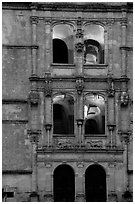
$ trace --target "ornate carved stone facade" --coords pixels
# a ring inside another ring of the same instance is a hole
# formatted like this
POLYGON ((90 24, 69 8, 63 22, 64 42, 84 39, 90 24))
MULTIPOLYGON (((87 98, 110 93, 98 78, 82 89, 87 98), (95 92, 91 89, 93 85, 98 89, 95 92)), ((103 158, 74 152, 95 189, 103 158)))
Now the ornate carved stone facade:
POLYGON ((70 3, 56 2, 49 3, 37 2, 32 3, 24 2, 17 3, 13 2, 7 3, 3 3, 3 201, 28 202, 62 202, 89 202, 132 201, 133 186, 132 183, 133 169, 132 162, 133 147, 132 126, 132 109, 133 95, 132 52, 133 48, 132 41, 133 13, 133 7, 132 3, 121 2, 113 3, 94 3, 86 2, 80 3, 74 2, 70 3))

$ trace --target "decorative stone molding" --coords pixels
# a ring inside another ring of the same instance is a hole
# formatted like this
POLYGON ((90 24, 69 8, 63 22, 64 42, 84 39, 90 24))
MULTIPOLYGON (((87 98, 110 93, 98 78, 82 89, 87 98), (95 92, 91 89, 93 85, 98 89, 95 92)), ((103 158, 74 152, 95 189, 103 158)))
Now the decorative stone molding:
POLYGON ((107 127, 108 125, 108 129, 110 132, 114 131, 114 129, 116 125, 114 124, 108 124, 107 127))
POLYGON ((130 98, 129 100, 129 94, 125 91, 123 91, 120 96, 120 100, 121 106, 127 106, 129 102, 130 98))
POLYGON ((44 195, 44 201, 47 202, 53 202, 53 195, 50 193, 48 193, 44 195))
POLYGON ((31 16, 30 19, 31 24, 38 24, 38 17, 36 16, 31 16))
POLYGON ((85 202, 85 194, 83 193, 78 193, 76 194, 76 198, 75 202, 85 202))
POLYGON ((32 130, 27 130, 27 134, 29 135, 29 138, 32 143, 37 143, 39 140, 39 135, 41 134, 41 130, 34 130, 30 129, 32 130))
POLYGON ((40 99, 38 91, 34 90, 32 90, 29 94, 29 95, 28 99, 31 105, 38 105, 40 99))
POLYGON ((126 16, 125 18, 122 18, 121 23, 122 26, 127 26, 127 22, 128 23, 126 16))
POLYGON ((52 124, 45 124, 46 131, 50 131, 52 127, 52 124))
POLYGON ((124 141, 127 145, 130 141, 130 137, 132 133, 129 129, 126 133, 126 131, 123 131, 119 130, 118 133, 120 136, 121 142, 123 142, 124 141))
POLYGON ((77 43, 76 43, 75 47, 77 52, 83 52, 84 44, 80 42, 79 42, 77 43))
POLYGON ((83 91, 84 87, 84 78, 80 76, 76 78, 76 87, 78 95, 81 95, 83 91))
POLYGON ((103 148, 103 141, 99 140, 87 140, 85 143, 86 147, 89 148, 97 148, 95 149, 99 148, 99 149, 103 148))
POLYGON ((47 97, 51 97, 52 93, 52 84, 51 73, 47 72, 49 73, 45 73, 45 96, 47 97))
POLYGON ((109 98, 110 97, 114 97, 115 92, 114 87, 114 81, 112 77, 113 76, 108 75, 108 80, 107 78, 108 84, 108 90, 107 90, 109 98))
POLYGON ((76 122, 77 120, 77 125, 80 126, 82 126, 84 121, 84 119, 77 119, 76 122))
POLYGON ((38 202, 39 200, 39 196, 37 192, 32 192, 30 195, 30 201, 33 202, 38 202))
POLYGON ((59 149, 65 149, 74 147, 75 143, 73 139, 66 139, 68 138, 63 139, 62 137, 62 139, 58 138, 60 139, 56 138, 58 139, 54 139, 54 146, 59 149))

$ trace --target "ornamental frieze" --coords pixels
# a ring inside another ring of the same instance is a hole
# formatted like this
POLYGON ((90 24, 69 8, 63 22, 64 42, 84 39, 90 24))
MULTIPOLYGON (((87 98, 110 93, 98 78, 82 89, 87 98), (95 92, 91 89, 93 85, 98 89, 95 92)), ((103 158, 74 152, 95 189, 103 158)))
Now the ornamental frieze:
POLYGON ((99 148, 99 149, 103 148, 103 141, 99 140, 88 140, 85 142, 85 146, 88 148, 99 148))

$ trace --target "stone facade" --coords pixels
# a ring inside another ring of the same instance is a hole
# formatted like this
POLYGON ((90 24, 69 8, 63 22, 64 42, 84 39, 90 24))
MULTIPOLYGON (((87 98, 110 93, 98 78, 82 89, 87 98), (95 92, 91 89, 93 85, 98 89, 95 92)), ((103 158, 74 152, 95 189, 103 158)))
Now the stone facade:
MULTIPOLYGON (((61 201, 74 201, 79 202, 92 201, 87 194, 89 187, 88 179, 93 175, 91 167, 97 167, 101 172, 100 176, 105 175, 105 184, 100 184, 103 189, 105 197, 101 197, 101 201, 132 201, 133 186, 132 185, 133 167, 132 163, 133 145, 132 129, 133 123, 132 115, 133 99, 133 79, 132 66, 133 62, 132 58, 133 42, 132 36, 133 20, 132 3, 121 2, 109 3, 61 3, 24 3, 26 2, 14 3, 3 3, 3 78, 3 141, 3 201, 28 202, 26 201, 49 202, 57 201, 58 195, 55 188, 55 177, 57 186, 59 182, 57 176, 59 167, 65 168, 65 175, 72 169, 73 178, 72 191, 75 195, 70 194, 70 197, 63 197, 61 201), (92 116, 93 111, 99 116, 92 116)), ((99 192, 99 198, 101 193, 98 188, 99 192)))

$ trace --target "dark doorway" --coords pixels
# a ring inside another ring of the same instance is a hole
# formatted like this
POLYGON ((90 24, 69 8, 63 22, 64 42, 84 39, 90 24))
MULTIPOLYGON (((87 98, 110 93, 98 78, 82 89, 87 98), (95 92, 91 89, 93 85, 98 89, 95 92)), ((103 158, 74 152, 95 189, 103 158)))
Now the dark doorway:
POLYGON ((53 39, 53 63, 58 63, 67 64, 68 62, 68 49, 66 44, 63 40, 57 39, 53 39))
POLYGON ((99 165, 92 165, 88 167, 85 174, 85 188, 86 198, 86 202, 106 202, 106 174, 104 168, 99 165))
POLYGON ((98 126, 96 121, 92 119, 88 119, 85 124, 85 134, 98 134, 98 126))
POLYGON ((54 183, 53 181, 54 187, 53 191, 54 193, 54 202, 74 202, 75 198, 75 178, 73 169, 68 165, 61 165, 57 167, 54 172, 54 183))

